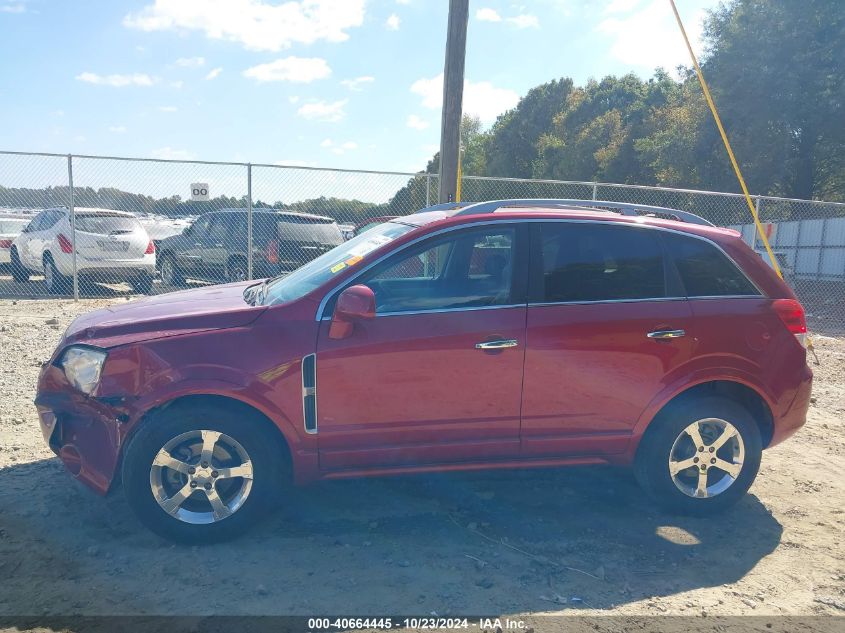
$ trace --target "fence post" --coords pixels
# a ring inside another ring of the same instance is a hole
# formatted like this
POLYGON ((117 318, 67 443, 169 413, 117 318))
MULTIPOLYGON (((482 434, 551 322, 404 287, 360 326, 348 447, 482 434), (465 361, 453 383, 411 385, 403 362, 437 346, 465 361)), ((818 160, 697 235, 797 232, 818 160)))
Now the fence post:
POLYGON ((253 211, 252 188, 252 176, 251 163, 247 163, 247 200, 248 204, 247 227, 247 279, 253 280, 253 211))
POLYGON ((77 265, 76 232, 75 212, 74 191, 73 178, 72 155, 68 154, 67 158, 69 191, 69 213, 71 229, 72 263, 73 296, 75 301, 79 301, 79 285, 77 265))
POLYGON ((431 177, 430 173, 426 173, 426 207, 430 206, 430 195, 431 181, 431 177))
POLYGON ((593 184, 592 193, 592 200, 595 201, 598 199, 597 196, 597 189, 598 183, 594 182, 593 184))

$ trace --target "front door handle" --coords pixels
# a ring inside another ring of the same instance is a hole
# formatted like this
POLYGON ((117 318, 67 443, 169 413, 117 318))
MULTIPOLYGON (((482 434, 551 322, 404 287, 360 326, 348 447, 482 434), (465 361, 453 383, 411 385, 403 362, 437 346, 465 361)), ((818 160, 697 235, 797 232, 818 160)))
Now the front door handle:
POLYGON ((661 340, 668 339, 680 338, 685 336, 685 330, 681 329, 676 330, 660 330, 652 331, 647 333, 647 337, 653 339, 657 339, 661 340))
POLYGON ((498 340, 482 342, 475 345, 475 349, 486 350, 496 350, 510 348, 518 346, 518 341, 515 339, 501 339, 503 340, 498 340))

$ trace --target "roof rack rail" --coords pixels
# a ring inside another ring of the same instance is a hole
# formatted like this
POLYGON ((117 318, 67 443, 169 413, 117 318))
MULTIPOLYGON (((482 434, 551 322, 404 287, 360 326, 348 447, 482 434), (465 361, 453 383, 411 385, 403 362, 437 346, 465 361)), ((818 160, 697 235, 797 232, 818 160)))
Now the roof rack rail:
POLYGON ((473 203, 447 203, 424 209, 424 211, 443 209, 460 209, 455 215, 469 215, 493 213, 499 209, 511 207, 572 208, 579 208, 615 212, 629 216, 638 216, 651 214, 668 216, 673 219, 693 224, 713 226, 711 222, 693 213, 671 208, 620 202, 596 200, 562 199, 506 199, 473 203))

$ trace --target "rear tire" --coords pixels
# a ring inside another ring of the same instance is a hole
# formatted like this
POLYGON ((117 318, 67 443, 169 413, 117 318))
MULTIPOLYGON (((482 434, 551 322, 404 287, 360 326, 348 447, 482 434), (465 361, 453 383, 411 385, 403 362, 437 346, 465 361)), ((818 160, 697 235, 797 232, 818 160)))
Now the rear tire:
POLYGON ((53 259, 50 253, 46 253, 43 261, 45 282, 49 293, 55 295, 66 295, 71 293, 73 285, 72 278, 62 275, 57 268, 53 259))
POLYGON ((132 287, 136 293, 147 295, 152 294, 153 282, 153 277, 149 274, 143 274, 131 282, 132 287))
POLYGON ((172 286, 185 286, 185 279, 177 264, 173 255, 166 253, 161 256, 160 267, 162 282, 167 285, 172 286))
POLYGON ((12 277, 15 282, 22 283, 29 281, 30 275, 29 270, 24 267, 19 258, 19 255, 16 248, 12 248, 10 255, 10 264, 12 277))
POLYGON ((285 456, 278 453, 279 443, 264 419, 246 417, 241 410, 207 404, 180 406, 176 405, 153 415, 129 440, 125 447, 122 470, 123 489, 130 507, 143 524, 158 535, 173 541, 192 544, 219 542, 240 536, 255 524, 272 506, 285 482, 283 465, 285 456), (210 444, 214 447, 212 452, 204 454, 202 449, 210 444), (248 474, 243 478, 233 473, 248 474))
POLYGON ((762 454, 762 443, 759 428, 748 411, 738 404, 725 398, 708 396, 669 406, 658 414, 647 430, 638 450, 634 467, 635 475, 643 489, 658 503, 672 512, 702 516, 719 513, 734 505, 743 497, 752 484, 758 472, 762 454))

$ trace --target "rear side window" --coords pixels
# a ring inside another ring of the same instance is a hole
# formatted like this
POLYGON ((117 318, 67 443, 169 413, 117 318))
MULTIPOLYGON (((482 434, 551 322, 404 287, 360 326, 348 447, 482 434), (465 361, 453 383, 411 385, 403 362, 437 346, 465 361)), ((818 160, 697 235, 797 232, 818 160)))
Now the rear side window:
POLYGON ((737 266, 720 250, 712 244, 700 239, 669 233, 663 235, 668 251, 679 273, 687 295, 691 297, 700 297, 750 295, 759 296, 759 292, 737 266))
POLYGON ((653 231, 621 226, 579 223, 548 223, 541 226, 542 264, 542 285, 540 289, 540 301, 545 303, 648 299, 666 297, 664 262, 661 247, 653 231))
POLYGON ((131 232, 140 226, 138 220, 133 217, 101 214, 93 215, 88 215, 80 214, 75 217, 76 229, 80 231, 85 232, 104 235, 126 233, 131 232))

